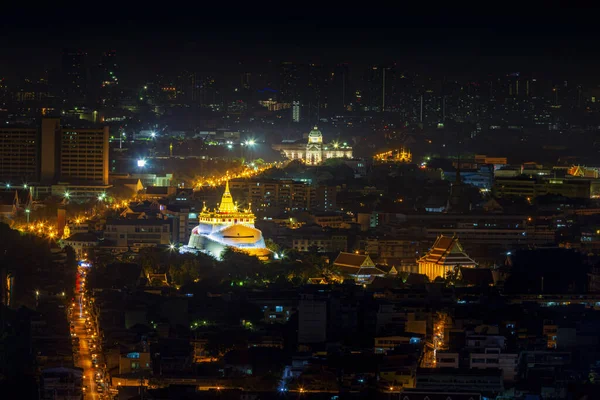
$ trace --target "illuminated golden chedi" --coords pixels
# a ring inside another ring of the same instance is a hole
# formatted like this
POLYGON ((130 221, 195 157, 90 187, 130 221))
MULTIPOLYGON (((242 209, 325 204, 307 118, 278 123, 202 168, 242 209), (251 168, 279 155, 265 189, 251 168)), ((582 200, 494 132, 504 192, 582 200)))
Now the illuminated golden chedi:
POLYGON ((240 210, 233 199, 227 182, 221 201, 216 209, 210 210, 204 206, 202 211, 199 215, 199 225, 192 230, 188 245, 182 248, 183 252, 200 251, 210 254, 218 258, 226 247, 231 247, 261 257, 269 257, 270 251, 266 248, 262 232, 254 227, 255 216, 250 209, 240 210))

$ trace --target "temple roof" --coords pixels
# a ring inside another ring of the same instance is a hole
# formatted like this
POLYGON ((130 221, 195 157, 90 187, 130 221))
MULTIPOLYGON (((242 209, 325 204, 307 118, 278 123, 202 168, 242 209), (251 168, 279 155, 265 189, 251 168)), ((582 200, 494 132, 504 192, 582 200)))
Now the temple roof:
POLYGON ((342 266, 355 268, 359 268, 363 266, 375 266, 375 265, 368 255, 364 255, 344 252, 340 252, 338 256, 334 262, 334 265, 338 266, 342 266))
POLYGON ((456 236, 449 237, 449 236, 440 235, 430 250, 418 261, 425 263, 432 263, 440 265, 476 265, 476 262, 465 253, 456 236))

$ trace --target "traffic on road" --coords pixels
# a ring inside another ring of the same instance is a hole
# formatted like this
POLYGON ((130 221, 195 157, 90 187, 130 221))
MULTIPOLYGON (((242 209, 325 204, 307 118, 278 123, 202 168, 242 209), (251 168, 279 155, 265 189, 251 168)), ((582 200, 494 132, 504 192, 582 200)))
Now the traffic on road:
POLYGON ((106 367, 102 355, 101 343, 97 321, 90 299, 86 294, 86 276, 91 264, 81 261, 78 268, 75 293, 69 308, 68 312, 74 355, 75 364, 83 370, 83 383, 84 399, 103 400, 110 399, 109 390, 109 382, 106 372, 106 367))

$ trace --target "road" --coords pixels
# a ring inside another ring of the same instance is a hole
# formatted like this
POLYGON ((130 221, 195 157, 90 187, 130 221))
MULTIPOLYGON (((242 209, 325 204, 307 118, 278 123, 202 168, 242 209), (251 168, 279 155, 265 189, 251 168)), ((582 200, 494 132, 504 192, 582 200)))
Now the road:
POLYGON ((81 272, 81 268, 77 278, 75 300, 72 304, 71 318, 70 322, 74 329, 72 329, 79 341, 79 348, 73 350, 78 351, 78 359, 77 366, 83 369, 84 380, 83 384, 85 388, 84 400, 100 400, 105 398, 103 394, 98 393, 98 385, 96 382, 98 374, 103 375, 103 371, 95 367, 92 361, 94 353, 100 355, 97 338, 96 328, 89 317, 89 312, 86 307, 84 293, 85 276, 81 272))

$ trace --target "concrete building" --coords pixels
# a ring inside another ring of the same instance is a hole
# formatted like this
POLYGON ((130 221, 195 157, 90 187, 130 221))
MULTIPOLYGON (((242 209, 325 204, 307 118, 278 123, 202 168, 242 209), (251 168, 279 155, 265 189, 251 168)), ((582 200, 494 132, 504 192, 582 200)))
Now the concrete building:
POLYGON ((459 368, 460 357, 459 353, 454 352, 438 351, 436 354, 436 368, 459 368))
POLYGON ((188 243, 192 230, 198 223, 198 215, 187 205, 169 204, 160 211, 163 214, 172 221, 172 241, 175 243, 188 243))
POLYGON ((149 352, 129 352, 131 353, 124 354, 119 357, 119 374, 128 374, 133 372, 148 371, 152 370, 151 363, 151 357, 149 352))
POLYGON ((501 369, 489 369, 435 368, 421 368, 417 370, 416 388, 419 389, 431 390, 470 391, 486 393, 499 393, 503 391, 504 387, 502 373, 501 369))
POLYGON ((109 131, 107 127, 95 129, 85 129, 62 126, 59 118, 43 118, 39 127, 32 128, 0 128, 0 179, 6 184, 33 189, 34 196, 55 195, 62 196, 67 192, 76 192, 74 197, 96 197, 109 187, 108 176, 109 153, 108 144, 109 131))
POLYGON ((489 368, 498 368, 502 370, 504 380, 510 382, 514 381, 518 371, 518 354, 512 353, 504 353, 498 348, 487 348, 480 352, 473 352, 469 354, 469 358, 470 368, 482 369, 489 368))
POLYGON ((37 129, 31 128, 7 127, 9 128, 0 128, 0 180, 5 184, 19 184, 37 181, 39 172, 39 141, 37 129))
POLYGON ((42 371, 40 378, 40 394, 39 398, 43 400, 79 400, 83 398, 83 370, 79 368, 74 368, 59 367, 55 368, 49 368, 42 371))
POLYGON ((109 185, 108 175, 109 153, 108 146, 109 132, 108 127, 97 129, 84 129, 65 127, 61 126, 59 118, 46 118, 42 120, 41 133, 41 165, 40 178, 42 183, 48 183, 67 182, 73 184, 79 184, 83 183, 90 184, 109 185))
POLYGON ((531 177, 523 175, 511 178, 496 178, 492 190, 496 197, 524 197, 530 199, 548 194, 560 195, 571 198, 590 198, 592 194, 593 184, 597 180, 593 178, 578 178, 580 177, 569 178, 531 177))
POLYGON ((301 296, 298 307, 299 320, 298 325, 298 342, 308 344, 325 342, 327 338, 327 299, 313 294, 305 294, 301 296))
POLYGON ((303 234, 299 235, 295 233, 292 239, 292 248, 298 251, 303 252, 311 251, 312 248, 316 248, 318 252, 327 253, 332 252, 347 251, 348 245, 348 236, 341 234, 335 234, 328 232, 322 232, 314 233, 308 234, 303 234))
POLYGON ((98 246, 99 242, 98 238, 95 234, 86 232, 82 232, 78 233, 74 233, 64 240, 65 246, 71 246, 74 250, 78 258, 79 259, 84 258, 88 252, 89 249, 98 246))
POLYGON ((392 351, 397 347, 408 344, 418 344, 422 340, 418 337, 404 336, 385 336, 381 337, 374 337, 374 345, 375 353, 382 354, 392 351))
POLYGON ((106 223, 106 228, 104 234, 105 240, 107 241, 106 245, 122 248, 126 250, 129 246, 134 250, 147 246, 168 245, 171 243, 171 224, 168 220, 158 219, 109 219, 106 223))
POLYGON ((108 185, 108 162, 109 154, 108 143, 109 131, 107 126, 102 129, 82 129, 62 128, 60 135, 60 157, 59 161, 60 171, 59 173, 60 181, 95 183, 102 185, 108 185))
POLYGON ((251 204, 253 210, 258 211, 270 211, 277 213, 288 211, 308 210, 327 211, 331 211, 336 209, 337 201, 336 203, 337 189, 333 186, 328 186, 324 185, 316 186, 312 186, 305 182, 290 180, 260 179, 235 179, 230 182, 231 191, 234 193, 241 204, 251 204))

